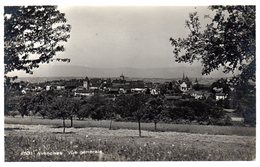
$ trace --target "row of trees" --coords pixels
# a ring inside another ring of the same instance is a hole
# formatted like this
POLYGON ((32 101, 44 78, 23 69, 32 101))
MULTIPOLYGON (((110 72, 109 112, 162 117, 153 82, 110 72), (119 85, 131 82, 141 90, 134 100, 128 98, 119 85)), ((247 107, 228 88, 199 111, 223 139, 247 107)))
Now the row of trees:
POLYGON ((112 127, 112 121, 136 121, 138 124, 139 134, 141 137, 141 122, 154 122, 154 130, 157 131, 157 122, 176 122, 183 120, 190 122, 194 121, 197 122, 202 122, 208 124, 218 124, 223 119, 225 115, 221 107, 218 107, 216 102, 213 100, 202 101, 192 100, 172 102, 168 102, 160 97, 155 97, 145 94, 141 94, 121 95, 114 99, 107 98, 100 95, 96 95, 85 99, 76 99, 65 93, 63 96, 56 96, 51 92, 46 91, 33 95, 35 96, 25 95, 19 99, 18 106, 9 109, 12 110, 9 114, 15 116, 14 110, 18 110, 22 117, 26 115, 36 115, 41 116, 44 120, 45 118, 54 119, 61 119, 63 123, 63 133, 66 127, 65 122, 66 119, 70 119, 72 128, 73 124, 73 119, 76 118, 83 121, 86 118, 90 118, 94 120, 110 120, 110 130, 112 127))

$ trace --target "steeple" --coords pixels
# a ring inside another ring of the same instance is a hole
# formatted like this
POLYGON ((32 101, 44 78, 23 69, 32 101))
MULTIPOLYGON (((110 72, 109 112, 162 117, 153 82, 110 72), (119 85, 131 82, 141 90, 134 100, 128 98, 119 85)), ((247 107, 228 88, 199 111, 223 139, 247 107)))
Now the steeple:
POLYGON ((125 78, 123 74, 123 72, 120 77, 120 79, 124 80, 125 78))
POLYGON ((89 90, 90 82, 88 77, 86 77, 83 82, 83 87, 87 89, 88 90, 89 90))
POLYGON ((198 81, 196 77, 195 82, 197 85, 198 83, 198 81))

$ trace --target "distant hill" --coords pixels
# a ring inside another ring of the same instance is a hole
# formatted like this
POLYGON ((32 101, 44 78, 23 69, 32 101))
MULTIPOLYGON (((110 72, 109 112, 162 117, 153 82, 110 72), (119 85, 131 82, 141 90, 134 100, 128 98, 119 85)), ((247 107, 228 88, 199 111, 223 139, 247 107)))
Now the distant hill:
POLYGON ((227 75, 217 71, 213 73, 209 76, 202 76, 201 73, 201 67, 195 66, 182 67, 164 68, 127 68, 129 67, 121 68, 96 68, 80 66, 68 65, 44 65, 37 69, 35 70, 34 75, 28 77, 87 77, 85 76, 92 77, 100 77, 104 78, 113 77, 118 77, 123 73, 126 77, 135 78, 164 78, 168 79, 177 78, 181 78, 183 74, 184 72, 186 76, 194 78, 206 78, 213 78, 230 77, 227 75))

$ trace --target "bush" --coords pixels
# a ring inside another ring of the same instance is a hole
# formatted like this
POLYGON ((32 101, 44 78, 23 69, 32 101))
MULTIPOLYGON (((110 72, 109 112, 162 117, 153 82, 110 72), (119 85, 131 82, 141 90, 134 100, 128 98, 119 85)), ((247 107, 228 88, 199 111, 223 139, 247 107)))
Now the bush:
POLYGON ((20 114, 17 110, 12 110, 14 111, 10 111, 9 114, 10 116, 14 117, 20 114))
POLYGON ((251 126, 255 126, 256 124, 256 109, 254 107, 250 108, 251 107, 245 107, 243 114, 244 120, 245 123, 251 125, 251 126))
POLYGON ((215 118, 211 117, 208 122, 208 124, 213 125, 218 125, 223 126, 232 125, 232 121, 230 117, 231 116, 226 116, 228 115, 224 116, 224 117, 220 119, 221 118, 215 118))
POLYGON ((224 118, 225 114, 225 113, 221 107, 217 107, 215 101, 211 100, 210 101, 206 100, 201 101, 195 100, 189 100, 187 101, 178 101, 176 102, 172 105, 168 105, 168 107, 164 112, 164 117, 171 119, 172 122, 189 122, 187 123, 194 122, 198 122, 201 124, 218 124, 219 120, 220 121, 224 122, 219 124, 226 124, 226 122, 222 120, 224 118))

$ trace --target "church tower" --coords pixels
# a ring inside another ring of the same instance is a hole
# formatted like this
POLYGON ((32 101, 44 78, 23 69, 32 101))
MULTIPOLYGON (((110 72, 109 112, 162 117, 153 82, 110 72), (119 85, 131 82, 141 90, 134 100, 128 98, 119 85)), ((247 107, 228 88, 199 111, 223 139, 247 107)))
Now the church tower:
POLYGON ((125 80, 125 75, 124 77, 123 72, 120 77, 121 80, 125 80))
POLYGON ((85 90, 89 90, 89 84, 90 86, 89 78, 87 76, 83 82, 83 87, 87 89, 85 90))
POLYGON ((185 79, 185 75, 183 71, 183 74, 182 81, 186 80, 185 79))

